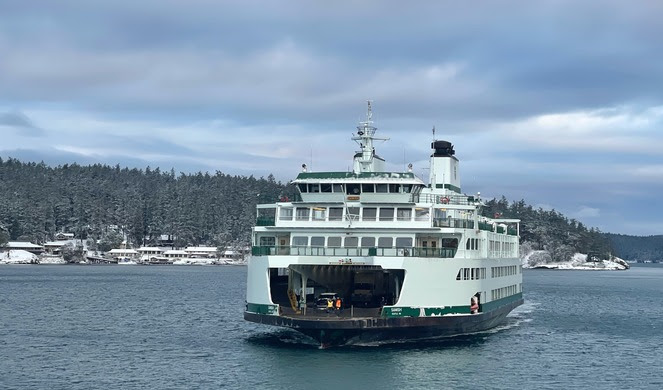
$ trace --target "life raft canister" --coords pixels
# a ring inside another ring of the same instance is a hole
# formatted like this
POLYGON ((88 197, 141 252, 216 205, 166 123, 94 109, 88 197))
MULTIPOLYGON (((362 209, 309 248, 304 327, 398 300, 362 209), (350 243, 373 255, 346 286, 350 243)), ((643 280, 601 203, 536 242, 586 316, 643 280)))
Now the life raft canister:
POLYGON ((444 204, 448 204, 449 202, 449 198, 447 197, 438 197, 438 202, 444 204))

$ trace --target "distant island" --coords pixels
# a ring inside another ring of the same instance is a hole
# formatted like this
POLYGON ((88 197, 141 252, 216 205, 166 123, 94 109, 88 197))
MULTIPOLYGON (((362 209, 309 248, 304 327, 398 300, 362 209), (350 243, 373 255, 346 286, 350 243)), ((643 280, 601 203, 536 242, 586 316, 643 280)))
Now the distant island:
POLYGON ((663 235, 639 236, 606 233, 605 235, 610 242, 615 253, 625 260, 634 262, 663 263, 663 235))
POLYGON ((626 270, 630 268, 629 264, 621 258, 615 257, 608 259, 600 259, 591 255, 577 253, 571 258, 566 261, 550 262, 550 254, 546 251, 536 250, 526 253, 521 253, 521 257, 523 264, 523 268, 538 269, 563 270, 583 270, 598 271, 621 270, 626 270))

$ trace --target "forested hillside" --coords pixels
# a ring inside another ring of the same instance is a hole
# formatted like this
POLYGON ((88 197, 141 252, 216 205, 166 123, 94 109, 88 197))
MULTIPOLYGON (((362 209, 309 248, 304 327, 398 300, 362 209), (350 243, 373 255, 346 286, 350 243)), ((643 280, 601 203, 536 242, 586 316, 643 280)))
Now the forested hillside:
POLYGON ((102 165, 82 166, 75 164, 49 167, 42 163, 23 163, 15 159, 0 160, 0 225, 4 226, 10 240, 27 240, 39 243, 52 239, 55 233, 60 231, 73 232, 79 238, 102 239, 105 235, 123 231, 134 244, 153 243, 160 234, 174 235, 178 246, 201 244, 225 245, 234 242, 248 243, 250 239, 250 228, 255 223, 255 203, 276 200, 284 187, 270 175, 267 179, 226 175, 220 172, 213 175, 200 173, 176 175, 174 171, 162 172, 158 169, 132 169, 102 165))
POLYGON ((663 235, 643 236, 635 236, 607 233, 605 235, 611 243, 617 255, 624 259, 632 261, 646 261, 663 262, 663 235))
MULTIPOLYGON (((14 159, 0 160, 0 240, 4 224, 6 237, 11 240, 27 240, 39 243, 51 240, 56 232, 64 231, 75 233, 78 238, 107 239, 111 234, 117 238, 119 232, 125 234, 134 245, 153 244, 161 234, 175 235, 175 246, 206 244, 220 246, 231 244, 249 244, 251 228, 255 222, 255 204, 276 201, 282 194, 293 198, 293 188, 276 182, 271 175, 267 178, 231 176, 218 172, 214 175, 198 173, 176 175, 174 171, 162 172, 158 169, 132 169, 102 165, 82 166, 76 164, 49 167, 42 163, 24 163, 14 159)), ((549 250, 553 262, 567 259, 575 252, 597 252, 606 257, 611 253, 610 243, 598 230, 590 228, 553 210, 534 209, 523 200, 510 203, 504 198, 488 201, 483 211, 486 216, 500 215, 505 218, 517 218, 522 220, 521 231, 522 242, 527 248, 549 250)))
POLYGON ((500 200, 494 199, 487 202, 484 211, 484 215, 490 217, 500 216, 504 218, 515 218, 521 220, 520 232, 522 249, 546 250, 550 253, 551 261, 556 262, 569 260, 575 252, 596 254, 607 260, 613 251, 609 242, 603 234, 597 229, 588 227, 574 219, 568 219, 562 214, 554 210, 535 209, 531 206, 526 204, 524 200, 510 203, 503 196, 500 200))

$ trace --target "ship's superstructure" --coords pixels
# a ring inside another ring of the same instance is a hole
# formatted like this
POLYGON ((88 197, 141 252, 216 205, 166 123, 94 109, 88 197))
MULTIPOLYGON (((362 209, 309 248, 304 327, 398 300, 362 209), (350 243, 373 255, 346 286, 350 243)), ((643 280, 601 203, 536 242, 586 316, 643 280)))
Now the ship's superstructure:
POLYGON ((254 229, 252 255, 248 263, 246 320, 294 328, 327 345, 386 339, 426 338, 481 331, 498 325, 511 310, 522 303, 522 270, 519 259, 519 220, 488 218, 481 215, 482 201, 478 195, 466 195, 461 192, 459 165, 453 145, 448 141, 433 140, 428 184, 415 176, 411 168, 405 172, 385 172, 385 162, 375 153, 374 142, 378 140, 369 102, 367 119, 359 125, 353 138, 359 145, 351 172, 308 172, 305 168, 293 182, 299 191, 300 200, 283 199, 273 204, 259 205, 257 223, 254 229))

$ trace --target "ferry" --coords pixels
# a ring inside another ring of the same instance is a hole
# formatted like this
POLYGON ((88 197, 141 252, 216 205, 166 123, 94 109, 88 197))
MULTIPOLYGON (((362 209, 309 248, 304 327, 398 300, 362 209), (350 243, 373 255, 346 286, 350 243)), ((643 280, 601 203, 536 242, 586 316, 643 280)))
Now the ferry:
POLYGON ((291 328, 315 339, 322 347, 399 340, 428 339, 480 332, 498 326, 512 310, 523 303, 522 286, 522 268, 519 256, 520 220, 483 216, 481 194, 469 195, 461 192, 459 161, 452 143, 433 138, 428 183, 414 175, 411 163, 406 172, 387 172, 384 160, 376 153, 374 144, 388 139, 377 137, 369 101, 366 120, 361 122, 352 138, 360 147, 353 157, 353 170, 345 172, 311 172, 302 164, 302 171, 293 182, 299 193, 297 199, 281 198, 277 203, 257 205, 257 221, 252 233, 252 254, 248 261, 245 321, 291 328))

